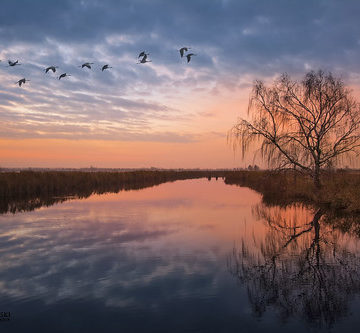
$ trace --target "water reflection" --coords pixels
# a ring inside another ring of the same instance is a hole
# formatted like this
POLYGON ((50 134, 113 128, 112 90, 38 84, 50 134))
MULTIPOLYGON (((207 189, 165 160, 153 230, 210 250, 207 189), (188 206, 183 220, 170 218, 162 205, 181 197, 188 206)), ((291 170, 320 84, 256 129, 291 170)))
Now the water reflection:
MULTIPOLYGON (((0 215, 0 311, 11 311, 14 317, 7 327, 0 325, 1 332, 49 332, 182 332, 186 331, 203 332, 304 332, 309 318, 301 312, 307 307, 314 316, 320 316, 315 311, 326 311, 321 301, 327 297, 327 313, 335 315, 333 322, 357 307, 350 303, 351 293, 356 294, 358 286, 357 259, 359 243, 354 234, 334 230, 319 212, 317 221, 308 209, 297 207, 293 209, 267 208, 261 204, 261 195, 249 189, 226 185, 221 181, 203 179, 173 182, 137 191, 124 191, 91 196, 85 199, 74 199, 55 205, 21 213, 0 215), (242 246, 236 248, 229 263, 233 273, 242 280, 241 286, 229 273, 226 263, 236 239, 242 239, 242 246), (283 312, 287 322, 281 325, 276 314, 268 305, 284 310, 284 301, 289 303, 283 312), (255 318, 250 314, 254 308, 261 318, 255 318), (294 321, 294 314, 307 320, 294 321)), ((346 325, 358 326, 360 318, 350 315, 346 321, 338 321, 335 325, 337 331, 346 332, 346 325)), ((336 225, 351 229, 348 225, 338 220, 336 225)))
POLYGON ((13 332, 25 332, 30 327, 35 331, 45 331, 44 324, 54 332, 97 332, 101 331, 112 332, 182 332, 190 329, 206 332, 219 332, 224 326, 230 331, 240 326, 241 318, 231 322, 243 298, 239 297, 240 291, 234 291, 224 263, 231 246, 234 233, 239 230, 238 217, 251 218, 251 206, 259 201, 261 196, 250 190, 226 186, 221 182, 203 180, 180 181, 138 191, 126 191, 115 194, 96 195, 83 200, 76 199, 34 211, 0 216, 0 304, 7 311, 12 311, 16 318, 11 323, 13 332), (222 316, 206 319, 210 314, 223 312, 222 316), (248 198, 246 204, 241 204, 244 197, 248 198))
MULTIPOLYGON (((30 193, 26 195, 22 193, 15 193, 0 200, 0 214, 9 213, 14 213, 30 211, 43 207, 48 207, 58 203, 62 203, 69 200, 78 199, 84 199, 89 197, 94 194, 115 193, 122 191, 137 190, 158 185, 169 180, 165 179, 153 179, 151 178, 147 179, 142 179, 125 183, 106 183, 106 184, 91 182, 84 184, 77 189, 75 184, 71 190, 59 191, 59 195, 43 193, 30 193)), ((45 188, 49 185, 45 183, 41 186, 45 188)))
POLYGON ((232 172, 219 171, 183 170, 164 170, 160 171, 138 170, 133 171, 119 172, 114 171, 98 172, 66 171, 34 171, 6 172, 0 173, 0 213, 30 211, 43 206, 48 206, 74 198, 87 198, 94 194, 115 193, 125 190, 136 190, 178 180, 188 179, 209 178, 207 179, 223 177, 232 172))
MULTIPOLYGON (((230 272, 246 285, 247 290, 253 313, 259 317, 263 316, 266 310, 271 307, 275 308, 283 322, 293 316, 302 318, 313 325, 319 327, 332 327, 338 319, 349 314, 349 305, 354 296, 360 292, 360 256, 358 240, 336 229, 330 218, 320 209, 312 214, 305 208, 301 206, 294 206, 286 208, 274 207, 267 207, 263 204, 258 204, 254 210, 254 215, 266 225, 267 229, 265 237, 242 238, 241 246, 234 248, 233 253, 229 258, 228 265, 230 272)), ((339 219, 342 221, 337 220, 337 226, 346 224, 344 219, 339 219)))

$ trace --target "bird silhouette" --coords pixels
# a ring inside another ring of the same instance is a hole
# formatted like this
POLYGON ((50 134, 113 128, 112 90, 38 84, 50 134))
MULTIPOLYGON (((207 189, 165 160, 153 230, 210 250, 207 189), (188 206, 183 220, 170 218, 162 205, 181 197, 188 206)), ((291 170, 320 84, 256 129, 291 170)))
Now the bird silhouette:
POLYGON ((8 60, 9 67, 10 65, 12 67, 17 65, 21 65, 20 62, 19 64, 17 59, 15 62, 13 62, 10 60, 8 60))
POLYGON ((151 60, 147 60, 147 55, 146 53, 143 57, 137 64, 140 64, 148 62, 153 62, 151 60))
POLYGON ((45 73, 49 73, 48 72, 50 69, 54 74, 56 72, 56 68, 59 68, 56 66, 50 66, 45 69, 45 73))
POLYGON ((186 55, 187 61, 189 63, 191 59, 192 56, 196 56, 196 54, 191 53, 186 55))
POLYGON ((180 52, 180 56, 183 57, 184 56, 184 52, 186 52, 191 48, 187 47, 183 47, 178 51, 180 52))
MULTIPOLYGON (((179 50, 182 59, 185 55, 187 59, 187 63, 189 63, 192 57, 197 55, 193 53, 184 54, 190 49, 192 48, 188 47, 181 47, 179 50)), ((150 53, 146 53, 146 51, 139 52, 138 59, 142 58, 141 59, 137 64, 143 64, 148 62, 152 62, 152 60, 148 60, 148 55, 149 57, 150 53)), ((54 74, 55 73, 58 66, 50 66, 45 68, 45 73, 47 73, 51 70, 54 74)), ((19 65, 21 65, 18 60, 14 61, 8 60, 8 66, 13 67, 19 65)), ((91 65, 95 63, 87 62, 77 67, 92 69, 91 65)), ((20 80, 15 83, 21 86, 30 80, 24 78, 20 80)), ((102 72, 103 71, 112 68, 112 67, 107 64, 106 64, 101 67, 102 72)), ((57 77, 60 80, 71 75, 66 73, 64 73, 57 77)), ((0 62, 2 61, 1 59, 0 62)))
POLYGON ((148 55, 150 54, 145 52, 145 51, 141 51, 143 52, 139 53, 138 58, 143 57, 148 55))
POLYGON ((62 74, 58 77, 59 81, 61 78, 64 78, 72 75, 65 73, 64 73, 62 74))
POLYGON ((82 68, 86 67, 90 69, 91 69, 91 65, 94 63, 90 63, 88 62, 86 63, 85 63, 80 66, 78 66, 82 68))
POLYGON ((110 68, 113 68, 111 67, 107 64, 101 67, 103 68, 101 70, 103 71, 110 68))
POLYGON ((21 85, 27 83, 25 82, 31 81, 24 78, 22 79, 21 79, 14 84, 18 84, 21 88, 21 85))

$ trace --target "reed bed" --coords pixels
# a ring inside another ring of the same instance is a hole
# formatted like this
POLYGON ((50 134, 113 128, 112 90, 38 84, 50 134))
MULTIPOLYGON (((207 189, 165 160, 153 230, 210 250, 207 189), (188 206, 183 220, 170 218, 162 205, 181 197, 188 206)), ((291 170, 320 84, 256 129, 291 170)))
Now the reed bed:
POLYGON ((188 179, 223 177, 226 184, 249 187, 262 194, 264 203, 270 205, 287 205, 297 202, 324 208, 333 211, 360 215, 360 172, 343 170, 323 173, 322 178, 322 188, 321 192, 316 192, 311 178, 294 172, 256 171, 202 171, 186 170, 180 171, 170 170, 164 171, 136 170, 138 171, 114 172, 55 171, 34 171, 4 172, 0 173, 0 213, 30 210, 46 205, 46 206, 72 198, 85 198, 93 194, 99 194, 111 192, 116 193, 122 190, 133 190, 153 186, 172 181, 188 179))

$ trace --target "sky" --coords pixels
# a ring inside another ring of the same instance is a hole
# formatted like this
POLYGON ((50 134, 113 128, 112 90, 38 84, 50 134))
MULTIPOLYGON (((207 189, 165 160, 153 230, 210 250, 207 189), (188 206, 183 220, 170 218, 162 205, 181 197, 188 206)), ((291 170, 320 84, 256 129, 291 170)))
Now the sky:
POLYGON ((252 153, 243 160, 240 153, 234 153, 227 141, 227 133, 240 117, 247 117, 247 106, 253 82, 257 79, 270 83, 282 73, 286 72, 294 78, 301 78, 307 71, 322 69, 341 76, 357 97, 360 91, 360 2, 356 0, 319 0, 315 1, 273 0, 19 0, 1 2, 0 21, 0 129, 0 167, 102 167, 225 168, 242 167, 259 161, 252 153), (190 47, 190 52, 195 54, 189 63, 179 55, 179 49, 185 46, 190 47), (150 63, 137 64, 140 51, 147 51, 150 63), (52 65, 59 66, 56 73, 44 73, 44 69, 52 65), (20 87, 14 83, 24 77, 31 81, 20 87), (8 67, 7 60, 19 60, 20 66, 8 67), (91 69, 78 67, 85 62, 94 62, 91 69), (67 73, 72 76, 57 80, 60 73, 67 73), (108 63, 112 68, 102 72, 101 67, 108 63))

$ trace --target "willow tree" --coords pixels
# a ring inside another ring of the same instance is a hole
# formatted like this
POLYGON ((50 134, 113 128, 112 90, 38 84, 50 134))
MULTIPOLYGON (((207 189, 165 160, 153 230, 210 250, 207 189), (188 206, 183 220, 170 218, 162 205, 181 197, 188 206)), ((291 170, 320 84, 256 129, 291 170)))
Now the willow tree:
POLYGON ((317 189, 321 188, 320 173, 322 168, 335 165, 345 156, 349 157, 352 153, 357 154, 360 143, 360 105, 353 97, 341 79, 320 70, 316 72, 312 71, 307 73, 301 82, 295 81, 285 74, 275 81, 271 87, 266 87, 262 81, 255 81, 249 103, 248 110, 251 120, 240 119, 236 125, 229 131, 230 139, 236 147, 240 147, 243 157, 255 141, 260 141, 260 151, 270 166, 280 168, 293 168, 303 171, 311 176, 317 189))

